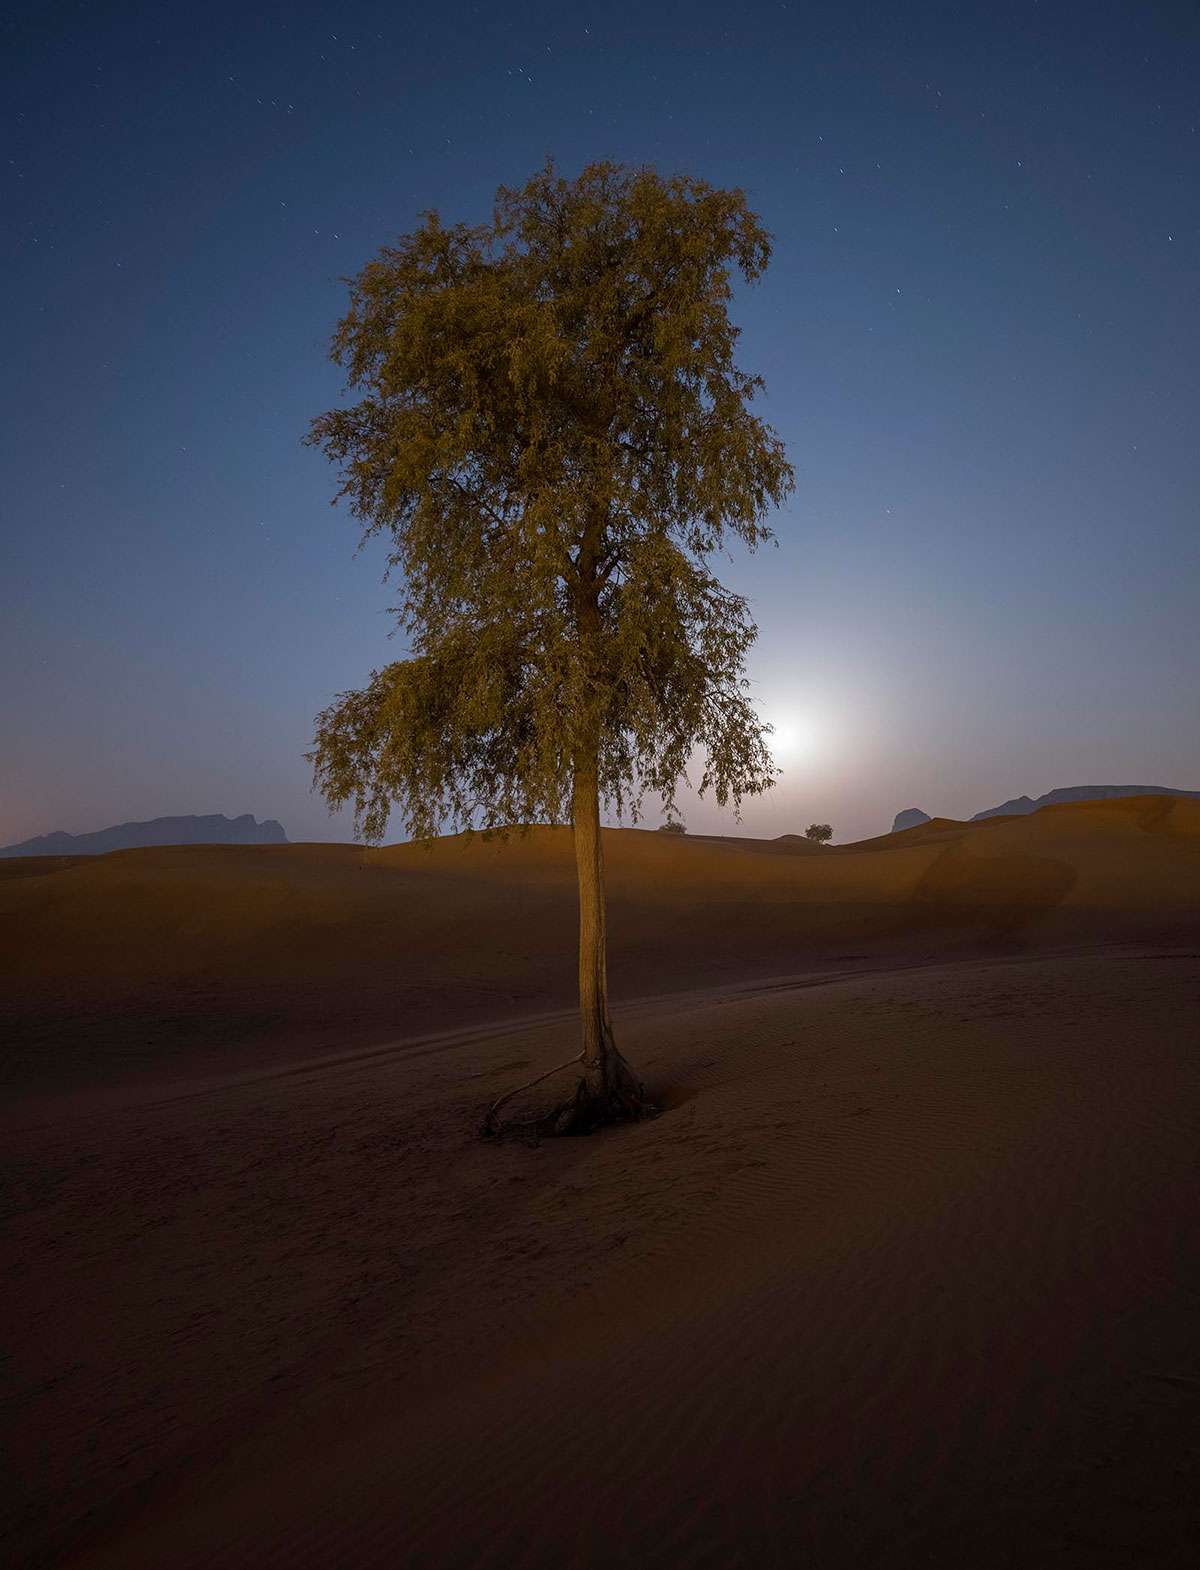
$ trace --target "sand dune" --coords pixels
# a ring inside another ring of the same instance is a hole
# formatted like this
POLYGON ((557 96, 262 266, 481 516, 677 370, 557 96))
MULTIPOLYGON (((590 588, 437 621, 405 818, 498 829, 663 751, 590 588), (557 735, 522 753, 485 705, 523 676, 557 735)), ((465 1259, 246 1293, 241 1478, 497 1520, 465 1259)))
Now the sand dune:
MULTIPOLYGON (((569 830, 539 828, 506 843, 456 838, 371 851, 341 845, 193 846, 127 851, 101 857, 16 859, 0 864, 0 984, 9 1006, 0 1080, 10 1095, 233 1069, 249 1057, 319 1055, 380 1039, 571 1007, 575 983, 575 884, 569 830)), ((1031 816, 966 824, 942 820, 856 845, 824 849, 793 838, 771 841, 672 837, 638 829, 605 832, 613 994, 620 1001, 732 980, 1016 949, 1034 951, 1056 944, 1188 934, 1200 923, 1200 802, 1150 797, 1047 808, 1031 816)))
POLYGON ((1021 819, 932 824, 854 847, 608 835, 618 1030, 664 1115, 586 1140, 485 1146, 473 1134, 487 1101, 571 1051, 572 909, 568 838, 550 829, 505 846, 455 840, 371 853, 315 846, 137 851, 49 870, 11 861, 0 889, 7 988, 20 1007, 4 1112, 6 1424, 12 1458, 0 1497, 0 1542, 9 1561, 34 1566, 1190 1566, 1200 1545, 1194 1482, 1200 1457, 1200 1162, 1200 804, 1149 798, 1053 808, 1021 819))

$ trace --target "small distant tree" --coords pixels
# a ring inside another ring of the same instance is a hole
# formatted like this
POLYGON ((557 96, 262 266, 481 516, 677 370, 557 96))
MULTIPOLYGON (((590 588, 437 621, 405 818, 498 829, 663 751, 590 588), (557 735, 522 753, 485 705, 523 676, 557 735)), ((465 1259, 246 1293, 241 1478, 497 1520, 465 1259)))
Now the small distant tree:
POLYGON ((687 830, 684 824, 672 818, 668 818, 660 827, 658 832, 666 834, 677 835, 685 835, 687 830))
POLYGON ((340 467, 342 496, 369 536, 384 535, 401 585, 397 615, 411 652, 320 713, 310 762, 330 809, 352 802, 357 835, 378 843, 395 806, 412 838, 430 838, 443 826, 495 830, 524 821, 572 822, 578 880, 582 1075, 574 1094, 546 1125, 567 1133, 645 1112, 644 1093, 615 1045, 608 1004, 601 801, 635 818, 645 790, 658 793, 668 811, 694 748, 706 754, 700 785, 722 805, 768 789, 775 774, 759 717, 745 694, 744 656, 756 633, 744 599, 721 586, 706 561, 733 534, 752 549, 771 535, 764 518, 794 486, 781 441, 749 407, 762 382, 734 365, 738 332, 728 317, 732 273, 757 280, 770 258, 769 237, 741 191, 600 162, 568 181, 550 164, 520 189, 500 189, 490 223, 445 227, 434 211, 349 279, 350 303, 330 350, 359 401, 316 417, 307 438, 340 467))
POLYGON ((832 827, 828 824, 812 823, 805 832, 805 838, 813 843, 824 844, 832 840, 832 827))

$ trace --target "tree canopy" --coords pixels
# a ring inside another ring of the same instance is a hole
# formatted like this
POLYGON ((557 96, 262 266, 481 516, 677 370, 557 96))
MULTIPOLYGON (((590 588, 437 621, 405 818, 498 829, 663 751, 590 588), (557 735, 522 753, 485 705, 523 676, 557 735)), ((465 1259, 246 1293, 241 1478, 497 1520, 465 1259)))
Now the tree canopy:
POLYGON ((359 832, 379 840, 394 806, 415 838, 452 828, 567 819, 576 763, 591 760, 600 794, 619 814, 653 790, 670 810, 693 751, 705 755, 698 787, 724 805, 768 788, 775 773, 744 678, 744 656, 757 632, 744 599, 720 585, 706 561, 733 534, 752 549, 771 536, 764 517, 794 486, 781 441, 750 407, 763 382, 734 365, 738 332, 728 316, 733 274, 757 280, 771 255, 768 235, 740 191, 600 162, 568 181, 550 164, 520 189, 500 189, 490 223, 447 227, 434 211, 347 281, 351 302, 331 350, 358 401, 318 416, 307 438, 340 467, 343 497, 369 537, 384 535, 401 596, 395 610, 410 652, 318 716, 314 779, 332 806, 352 803, 359 832))

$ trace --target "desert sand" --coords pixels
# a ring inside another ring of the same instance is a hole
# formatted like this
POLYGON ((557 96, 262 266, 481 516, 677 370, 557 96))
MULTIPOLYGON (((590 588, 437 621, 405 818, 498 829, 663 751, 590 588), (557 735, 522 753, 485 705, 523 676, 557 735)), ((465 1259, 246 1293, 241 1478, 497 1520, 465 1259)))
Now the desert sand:
POLYGON ((574 873, 568 831, 542 828, 504 844, 457 838, 368 852, 345 846, 185 847, 0 863, 6 1371, 0 1553, 28 1566, 1191 1566, 1200 1541, 1200 802, 1150 797, 1058 807, 969 825, 944 821, 843 848, 607 831, 611 978, 618 1041, 664 1110, 658 1119, 579 1140, 483 1143, 475 1131, 490 1100, 574 1052, 574 873))

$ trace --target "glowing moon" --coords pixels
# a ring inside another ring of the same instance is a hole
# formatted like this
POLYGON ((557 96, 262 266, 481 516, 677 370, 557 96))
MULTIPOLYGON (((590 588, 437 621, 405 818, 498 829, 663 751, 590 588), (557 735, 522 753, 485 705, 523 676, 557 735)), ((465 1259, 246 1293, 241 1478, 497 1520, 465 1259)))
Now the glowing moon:
POLYGON ((803 761, 815 756, 823 750, 824 737, 819 723, 810 716, 795 714, 788 714, 770 718, 775 733, 767 739, 771 753, 779 761, 803 761))

